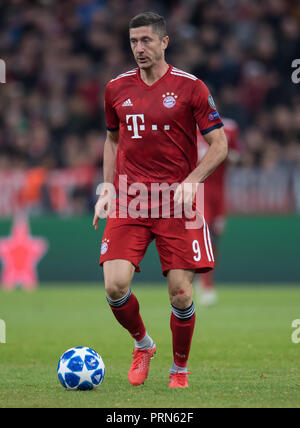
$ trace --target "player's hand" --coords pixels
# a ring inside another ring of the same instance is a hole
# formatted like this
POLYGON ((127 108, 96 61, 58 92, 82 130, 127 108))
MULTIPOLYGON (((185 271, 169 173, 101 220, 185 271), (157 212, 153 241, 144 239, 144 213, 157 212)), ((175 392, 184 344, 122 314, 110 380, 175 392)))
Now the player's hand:
POLYGON ((98 200, 95 206, 95 210, 93 222, 93 225, 96 231, 98 229, 99 218, 103 219, 107 218, 110 212, 112 205, 113 200, 115 197, 115 191, 111 188, 113 187, 111 184, 107 185, 104 184, 101 189, 101 192, 98 200))
POLYGON ((174 195, 174 202, 178 204, 184 205, 184 207, 192 209, 193 203, 194 202, 197 191, 199 184, 200 183, 192 183, 183 181, 177 188, 174 195))

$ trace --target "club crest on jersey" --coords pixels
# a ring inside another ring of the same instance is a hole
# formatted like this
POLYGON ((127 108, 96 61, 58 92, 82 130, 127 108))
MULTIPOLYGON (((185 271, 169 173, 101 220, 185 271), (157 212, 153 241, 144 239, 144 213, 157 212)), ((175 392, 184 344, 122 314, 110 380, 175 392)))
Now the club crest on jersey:
POLYGON ((109 245, 108 246, 109 240, 105 239, 102 241, 101 250, 101 255, 107 254, 105 253, 108 251, 109 245))
POLYGON ((173 93, 174 92, 170 93, 169 92, 167 93, 162 95, 163 101, 163 105, 167 108, 169 109, 175 107, 178 96, 173 93))

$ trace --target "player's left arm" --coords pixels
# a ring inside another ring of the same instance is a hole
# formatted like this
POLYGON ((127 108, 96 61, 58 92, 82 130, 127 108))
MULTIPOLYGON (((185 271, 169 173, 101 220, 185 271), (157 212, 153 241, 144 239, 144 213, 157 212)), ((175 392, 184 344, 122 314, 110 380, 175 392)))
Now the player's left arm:
POLYGON ((212 131, 204 136, 204 138, 209 145, 209 148, 205 155, 198 165, 184 181, 190 183, 201 183, 227 158, 228 152, 228 142, 223 127, 221 127, 212 131))
POLYGON ((186 178, 176 190, 174 197, 175 202, 181 203, 183 198, 185 204, 190 204, 193 202, 199 183, 202 183, 226 158, 228 154, 228 142, 223 127, 213 130, 205 135, 203 136, 209 145, 209 148, 204 157, 193 171, 186 178), (185 185, 186 183, 190 183, 190 185, 185 185))
POLYGON ((192 113, 201 133, 209 145, 209 148, 202 160, 183 182, 177 188, 174 196, 174 200, 181 204, 183 198, 184 204, 191 204, 196 194, 199 183, 202 183, 217 167, 220 163, 224 161, 228 154, 228 142, 223 128, 223 124, 212 97, 208 88, 201 80, 197 79, 194 84, 191 96, 191 101, 192 113))

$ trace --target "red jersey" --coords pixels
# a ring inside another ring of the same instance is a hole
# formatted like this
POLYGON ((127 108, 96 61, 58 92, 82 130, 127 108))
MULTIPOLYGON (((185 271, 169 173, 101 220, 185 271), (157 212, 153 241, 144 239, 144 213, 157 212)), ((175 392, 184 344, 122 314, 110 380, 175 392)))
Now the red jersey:
POLYGON ((105 93, 105 108, 107 128, 110 132, 118 129, 120 133, 117 152, 115 186, 118 190, 118 176, 126 174, 128 184, 137 183, 144 183, 149 190, 151 183, 181 183, 197 165, 197 125, 203 135, 224 125, 216 111, 212 97, 206 85, 196 77, 170 65, 167 73, 159 80, 151 86, 146 85, 141 78, 139 67, 120 75, 108 83, 105 93))

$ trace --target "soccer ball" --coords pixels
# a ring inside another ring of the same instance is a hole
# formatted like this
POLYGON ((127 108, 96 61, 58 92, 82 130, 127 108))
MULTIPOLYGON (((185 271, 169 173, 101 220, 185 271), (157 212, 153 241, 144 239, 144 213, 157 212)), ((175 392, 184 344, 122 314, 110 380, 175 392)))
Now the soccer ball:
POLYGON ((59 360, 57 368, 58 379, 63 387, 69 390, 79 390, 83 391, 95 389, 97 387, 102 383, 105 375, 105 365, 100 355, 92 349, 87 347, 75 347, 66 351, 59 360))

